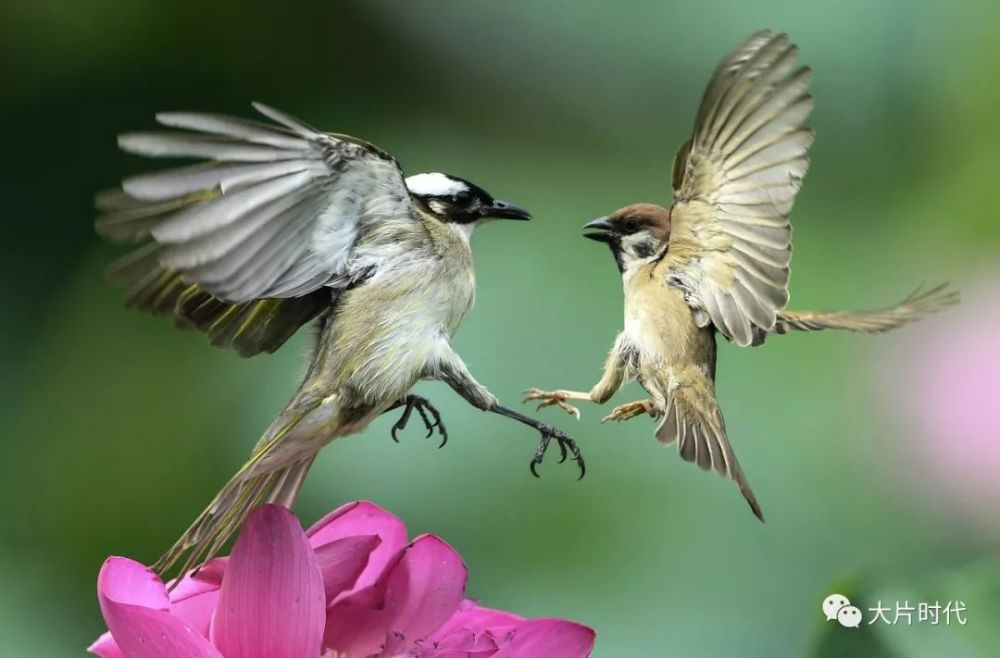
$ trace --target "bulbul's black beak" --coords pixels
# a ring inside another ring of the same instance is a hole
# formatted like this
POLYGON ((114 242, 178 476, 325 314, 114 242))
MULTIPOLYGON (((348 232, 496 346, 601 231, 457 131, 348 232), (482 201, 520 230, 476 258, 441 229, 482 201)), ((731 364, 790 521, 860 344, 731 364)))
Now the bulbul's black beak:
POLYGON ((494 200, 493 204, 482 208, 481 213, 483 217, 502 219, 521 220, 530 220, 531 216, 528 211, 514 204, 498 200, 494 200))
POLYGON ((595 241, 609 243, 613 242, 616 238, 614 227, 608 217, 601 217, 587 224, 583 227, 585 231, 589 231, 584 234, 584 237, 595 241))

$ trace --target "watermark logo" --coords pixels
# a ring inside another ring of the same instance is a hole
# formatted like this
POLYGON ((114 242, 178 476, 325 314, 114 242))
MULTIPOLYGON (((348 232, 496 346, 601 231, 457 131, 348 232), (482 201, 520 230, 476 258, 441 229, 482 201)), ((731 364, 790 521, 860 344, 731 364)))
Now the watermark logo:
POLYGON ((822 604, 822 609, 825 615, 827 621, 836 620, 839 610, 844 607, 850 606, 850 602, 847 597, 839 594, 832 594, 825 598, 822 604))
MULTIPOLYGON (((890 625, 905 625, 910 626, 915 624, 944 625, 949 626, 953 623, 964 626, 967 622, 966 613, 967 609, 964 601, 930 602, 919 602, 912 606, 909 601, 897 601, 890 607, 889 603, 878 600, 876 607, 866 608, 870 616, 866 625, 872 625, 878 622, 890 625)), ((851 604, 850 600, 844 595, 835 593, 828 596, 822 601, 821 609, 827 621, 836 621, 845 628, 858 628, 864 620, 864 615, 861 609, 851 604)))
POLYGON ((859 627, 862 621, 862 613, 860 609, 852 605, 846 596, 839 594, 832 594, 825 598, 822 604, 822 609, 827 621, 831 621, 835 620, 843 626, 849 628, 855 628, 859 627))

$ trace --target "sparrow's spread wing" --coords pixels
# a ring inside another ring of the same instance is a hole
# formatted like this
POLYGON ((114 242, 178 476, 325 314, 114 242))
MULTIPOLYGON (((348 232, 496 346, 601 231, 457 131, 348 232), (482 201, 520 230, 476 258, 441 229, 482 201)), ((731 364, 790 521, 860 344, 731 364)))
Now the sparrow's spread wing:
POLYGON ((226 304, 239 305, 265 298, 300 298, 326 286, 341 287, 350 279, 349 264, 356 244, 366 231, 388 219, 405 220, 412 216, 411 201, 398 162, 378 148, 352 137, 321 133, 286 114, 257 103, 254 108, 276 123, 263 123, 219 115, 188 113, 162 113, 156 116, 161 124, 184 131, 123 134, 118 145, 129 152, 152 157, 205 158, 204 164, 137 176, 123 181, 122 189, 98 198, 98 207, 107 213, 97 220, 97 231, 111 240, 135 242, 152 239, 156 246, 144 253, 164 272, 226 304))
POLYGON ((706 90, 696 118, 693 134, 676 156, 673 172, 674 201, 671 216, 669 283, 682 289, 700 327, 710 323, 739 345, 750 345, 756 334, 773 329, 778 312, 787 304, 791 237, 789 213, 808 166, 807 151, 813 140, 813 132, 803 125, 813 106, 813 98, 806 93, 812 72, 807 68, 796 68, 797 47, 784 35, 766 31, 755 34, 725 57, 716 70, 706 90))

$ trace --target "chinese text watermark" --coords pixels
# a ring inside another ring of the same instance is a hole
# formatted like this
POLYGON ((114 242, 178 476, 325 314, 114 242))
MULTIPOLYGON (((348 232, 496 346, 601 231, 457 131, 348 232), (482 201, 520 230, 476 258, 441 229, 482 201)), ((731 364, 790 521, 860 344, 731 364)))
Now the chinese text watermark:
POLYGON ((876 606, 867 608, 867 616, 860 608, 853 606, 846 596, 839 594, 831 594, 823 600, 821 607, 827 621, 835 620, 843 626, 849 628, 857 628, 863 624, 870 625, 880 623, 891 625, 904 625, 909 626, 918 624, 941 625, 967 625, 965 601, 952 601, 916 602, 912 604, 908 601, 885 602, 878 600, 876 606))

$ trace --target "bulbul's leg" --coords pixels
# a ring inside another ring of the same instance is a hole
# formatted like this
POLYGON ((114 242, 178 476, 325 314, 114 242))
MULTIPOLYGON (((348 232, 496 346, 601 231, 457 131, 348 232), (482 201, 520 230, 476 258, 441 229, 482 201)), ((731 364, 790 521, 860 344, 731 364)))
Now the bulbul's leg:
POLYGON ((559 462, 563 463, 570 454, 578 465, 580 472, 578 479, 582 479, 586 471, 585 463, 578 446, 574 440, 561 431, 547 424, 500 405, 495 405, 487 411, 510 418, 534 428, 541 434, 541 439, 529 467, 531 472, 535 477, 539 477, 536 470, 537 466, 542 463, 550 442, 555 439, 560 449, 561 456, 559 462))
POLYGON ((480 409, 507 417, 532 427, 542 435, 529 468, 534 476, 538 477, 536 468, 543 460, 551 440, 555 439, 560 449, 561 455, 560 463, 570 455, 577 464, 580 470, 579 479, 585 475, 585 463, 580 450, 575 441, 563 432, 545 423, 500 405, 496 397, 473 377, 460 357, 451 350, 449 345, 444 357, 440 361, 435 376, 445 382, 472 405, 480 409))
POLYGON ((647 414, 654 418, 662 415, 662 412, 651 399, 626 403, 618 406, 613 411, 602 419, 602 423, 609 421, 622 422, 643 414, 647 414))
POLYGON ((385 411, 388 412, 403 406, 404 412, 391 429, 391 438, 398 443, 397 432, 403 430, 408 423, 413 411, 416 410, 424 423, 427 433, 425 438, 429 438, 436 429, 442 438, 439 448, 447 444, 448 436, 446 428, 437 409, 426 398, 413 394, 408 394, 394 404, 385 411))
POLYGON ((544 391, 536 388, 526 389, 524 401, 539 400, 538 409, 555 405, 579 419, 580 415, 579 409, 572 405, 567 404, 565 400, 582 400, 602 404, 608 400, 623 384, 627 373, 628 365, 635 350, 631 345, 625 335, 620 333, 606 361, 602 377, 589 392, 583 392, 566 390, 544 391))

